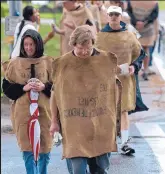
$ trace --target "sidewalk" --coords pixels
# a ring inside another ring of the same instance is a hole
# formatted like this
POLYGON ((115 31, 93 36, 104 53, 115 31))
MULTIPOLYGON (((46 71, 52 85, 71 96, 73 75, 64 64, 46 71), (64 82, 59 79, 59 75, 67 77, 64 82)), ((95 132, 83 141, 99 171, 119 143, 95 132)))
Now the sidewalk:
MULTIPOLYGON (((135 123, 144 120, 142 121, 151 120, 157 118, 161 118, 165 117, 165 82, 160 75, 158 70, 155 66, 154 69, 157 74, 149 77, 151 79, 148 81, 142 81, 139 76, 141 94, 142 92, 142 97, 144 102, 149 108, 149 110, 144 112, 138 112, 134 114, 129 115, 130 121, 133 125, 135 123), (162 94, 164 91, 164 97, 163 94, 162 94)), ((12 127, 9 115, 10 115, 10 108, 9 104, 5 103, 1 103, 1 132, 4 133, 12 133, 12 127)))
POLYGON ((131 123, 135 123, 140 121, 144 121, 158 119, 165 118, 165 81, 160 74, 156 66, 154 66, 153 69, 156 73, 156 75, 149 76, 149 81, 142 81, 141 77, 139 77, 139 81, 140 87, 141 92, 144 103, 146 104, 149 109, 148 111, 134 113, 129 116, 131 123))

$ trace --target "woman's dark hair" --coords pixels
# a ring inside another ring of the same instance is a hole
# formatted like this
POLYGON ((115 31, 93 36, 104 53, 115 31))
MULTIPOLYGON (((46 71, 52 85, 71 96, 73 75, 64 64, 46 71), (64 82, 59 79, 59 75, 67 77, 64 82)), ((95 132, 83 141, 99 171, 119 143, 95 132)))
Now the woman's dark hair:
POLYGON ((35 53, 32 58, 38 58, 42 56, 43 56, 44 50, 44 46, 43 41, 41 36, 37 31, 30 29, 28 29, 23 35, 22 37, 20 51, 20 55, 18 56, 25 58, 27 58, 28 57, 24 49, 24 42, 25 38, 29 37, 33 39, 36 47, 36 49, 35 53))
POLYGON ((18 38, 22 30, 22 28, 23 28, 25 24, 25 20, 30 20, 28 21, 32 20, 30 19, 33 14, 34 8, 33 6, 26 6, 23 10, 23 16, 24 18, 21 22, 20 26, 19 27, 19 31, 17 37, 18 38))

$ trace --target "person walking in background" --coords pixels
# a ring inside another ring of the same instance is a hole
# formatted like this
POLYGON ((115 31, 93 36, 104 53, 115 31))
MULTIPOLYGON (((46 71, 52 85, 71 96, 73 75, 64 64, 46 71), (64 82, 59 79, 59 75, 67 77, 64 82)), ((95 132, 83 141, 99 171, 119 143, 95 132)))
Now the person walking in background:
POLYGON ((153 46, 150 46, 149 49, 149 54, 150 52, 149 56, 150 54, 149 66, 149 70, 148 75, 152 75, 157 74, 152 70, 153 60, 153 54, 156 44, 157 38, 158 40, 159 30, 159 22, 157 18, 154 22, 155 36, 154 42, 153 46))
POLYGON ((150 3, 147 1, 128 1, 128 6, 127 10, 129 15, 131 18, 131 22, 134 27, 138 30, 141 36, 141 37, 139 40, 144 49, 147 54, 146 58, 144 59, 143 66, 144 67, 142 76, 144 80, 149 80, 148 77, 149 70, 148 70, 150 55, 149 51, 149 47, 154 46, 155 36, 156 29, 155 31, 154 24, 155 20, 157 20, 158 16, 159 9, 157 1, 151 1, 150 3))
POLYGON ((136 106, 136 83, 134 73, 139 68, 135 62, 140 55, 141 50, 141 46, 134 33, 127 30, 126 25, 125 23, 121 21, 122 19, 122 11, 121 7, 115 6, 110 6, 107 11, 108 19, 109 23, 97 34, 96 43, 96 47, 102 50, 112 52, 116 54, 118 59, 118 65, 121 65, 126 63, 129 67, 129 73, 126 75, 120 75, 119 78, 121 81, 123 86, 122 97, 122 106, 121 127, 121 137, 122 143, 121 150, 122 154, 130 155, 131 154, 136 153, 134 149, 128 145, 128 141, 129 133, 128 135, 129 127, 128 111, 134 110, 136 106))
MULTIPOLYGON (((32 6, 26 6, 23 10, 23 20, 21 22, 17 24, 14 35, 14 45, 13 50, 11 54, 11 58, 15 58, 15 57, 19 56, 20 52, 20 49, 21 39, 24 33, 29 29, 31 29, 39 32, 40 22, 40 16, 38 10, 37 10, 32 6), (36 26, 34 25, 37 24, 36 26)), ((53 38, 55 33, 54 34, 54 30, 52 27, 52 31, 48 33, 48 34, 44 40, 44 44, 52 38, 53 38)))
POLYGON ((50 151, 52 147, 52 138, 49 132, 49 127, 51 122, 51 118, 49 102, 51 89, 52 85, 51 74, 52 58, 48 56, 44 56, 44 47, 42 39, 40 35, 37 31, 28 29, 23 35, 21 39, 20 51, 19 55, 20 56, 3 63, 5 74, 2 85, 3 91, 6 96, 13 101, 11 108, 11 118, 13 129, 17 139, 17 142, 22 152, 26 170, 26 174, 47 174, 47 167, 49 163, 50 157, 50 151), (38 137, 35 137, 35 133, 39 133, 40 140, 39 138, 37 145, 35 143, 38 137), (30 127, 31 123, 32 125, 37 121, 40 124, 30 127), (39 154, 38 163, 36 158, 37 154, 39 154), (31 113, 33 110, 35 106, 35 111, 31 116, 31 113), (33 134, 35 128, 38 131, 33 134), (33 151, 36 150, 36 153, 33 151))
MULTIPOLYGON (((134 73, 136 80, 136 105, 135 109, 128 112, 129 114, 137 112, 146 111, 149 109, 143 102, 140 90, 139 83, 138 74, 142 66, 143 60, 145 59, 146 55, 146 54, 143 48, 141 48, 141 52, 139 57, 138 58, 134 63, 134 66, 135 64, 137 68, 136 69, 134 73)), ((110 3, 110 5, 118 6, 122 8, 122 20, 126 25, 127 30, 135 34, 136 34, 137 39, 138 39, 142 36, 140 34, 132 25, 130 21, 130 17, 127 12, 126 10, 127 8, 127 2, 122 0, 118 0, 118 1, 111 0, 110 3)), ((122 26, 122 23, 121 24, 122 26)))
MULTIPOLYGON (((94 21, 94 19, 90 10, 84 5, 79 2, 69 0, 67 1, 63 1, 63 14, 61 22, 60 27, 61 30, 59 34, 61 35, 61 48, 60 46, 61 56, 74 48, 68 44, 71 33, 73 32, 76 27, 86 24, 90 26, 96 34, 96 27, 94 21)), ((57 27, 55 26, 54 26, 55 28, 57 27)))

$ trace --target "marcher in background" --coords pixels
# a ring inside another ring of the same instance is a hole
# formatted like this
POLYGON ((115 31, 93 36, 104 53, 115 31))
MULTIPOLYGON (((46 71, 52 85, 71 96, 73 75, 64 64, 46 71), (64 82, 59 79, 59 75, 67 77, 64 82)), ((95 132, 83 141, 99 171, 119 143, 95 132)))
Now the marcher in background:
POLYGON ((97 31, 98 32, 101 30, 102 26, 101 25, 101 21, 99 8, 97 4, 99 3, 96 1, 91 1, 93 2, 87 1, 88 2, 86 6, 88 7, 86 8, 89 8, 91 10, 95 23, 97 31))
POLYGON ((61 33, 61 46, 60 51, 61 49, 61 55, 62 55, 72 50, 74 48, 67 43, 69 43, 69 39, 71 34, 77 26, 80 26, 86 24, 90 26, 96 34, 96 27, 94 21, 94 19, 90 10, 84 5, 78 2, 69 0, 70 1, 63 1, 63 6, 64 10, 63 15, 60 26, 61 31, 64 31, 62 32, 61 33))
MULTIPOLYGON (((20 52, 20 49, 21 39, 24 33, 29 29, 31 29, 39 32, 40 24, 40 16, 38 11, 32 6, 26 6, 23 10, 23 20, 19 23, 17 24, 14 35, 14 46, 13 50, 11 54, 11 58, 15 58, 15 57, 19 56, 20 52), (34 25, 37 24, 36 26, 34 25)), ((48 33, 48 34, 44 40, 44 44, 52 38, 54 37, 54 31, 52 27, 52 31, 48 33)))
POLYGON ((95 38, 90 26, 84 25, 76 28, 71 35, 69 43, 74 49, 53 62, 53 83, 55 87, 51 94, 51 102, 50 102, 52 117, 52 122, 50 130, 51 135, 53 136, 55 131, 59 133, 59 122, 63 138, 63 158, 68 159, 68 170, 70 174, 86 174, 87 163, 88 159, 95 157, 98 168, 96 172, 99 173, 109 174, 110 166, 110 155, 112 151, 117 151, 116 140, 116 133, 120 135, 120 116, 121 88, 120 83, 116 78, 118 68, 117 63, 117 57, 112 53, 108 53, 94 48, 95 38), (119 93, 118 97, 115 89, 119 85, 119 93))
POLYGON ((107 9, 106 10, 105 3, 102 1, 93 1, 98 7, 100 15, 101 27, 102 28, 108 21, 107 22, 107 17, 106 13, 107 9))
POLYGON ((153 54, 156 44, 157 38, 158 40, 159 30, 159 22, 157 18, 154 22, 155 36, 154 42, 153 46, 151 46, 149 47, 149 51, 150 55, 149 53, 150 57, 149 64, 148 75, 152 75, 157 74, 152 70, 153 60, 153 54))
POLYGON ((119 78, 122 83, 123 88, 122 95, 122 106, 121 127, 121 136, 122 144, 121 148, 122 154, 130 155, 131 154, 136 153, 134 149, 128 145, 128 141, 129 133, 128 135, 129 126, 128 111, 134 110, 136 105, 136 83, 134 75, 134 72, 137 71, 139 67, 137 66, 135 62, 140 55, 141 50, 141 46, 134 33, 127 30, 126 25, 125 23, 121 21, 122 19, 122 10, 120 7, 114 6, 110 6, 107 11, 108 18, 109 22, 97 35, 96 43, 96 47, 102 50, 108 51, 112 52, 116 54, 118 59, 118 65, 121 65, 127 63, 129 66, 129 70, 130 74, 126 76, 127 75, 120 75, 119 78))
POLYGON ((110 0, 110 5, 114 6, 118 6, 122 8, 122 21, 125 23, 128 30, 129 31, 130 31, 136 34, 137 38, 139 39, 141 37, 139 33, 134 27, 135 26, 132 26, 130 17, 127 12, 126 10, 127 8, 127 2, 123 0, 119 0, 115 1, 116 0, 110 0))
MULTIPOLYGON (((134 63, 137 67, 136 71, 134 72, 136 80, 136 105, 135 109, 128 112, 129 114, 137 112, 146 111, 148 110, 148 107, 143 103, 141 94, 139 84, 138 73, 142 66, 143 61, 146 56, 146 54, 143 49, 144 48, 141 48, 141 52, 139 57, 138 58, 134 63)), ((140 34, 132 25, 130 21, 130 18, 127 12, 126 13, 127 6, 127 2, 122 0, 114 1, 116 0, 111 0, 110 3, 110 5, 113 5, 118 6, 122 8, 122 21, 125 23, 128 30, 129 31, 134 33, 134 35, 135 33, 138 40, 141 36, 140 34)))
POLYGON ((49 102, 52 84, 51 75, 52 58, 44 55, 44 47, 42 39, 40 35, 37 31, 33 30, 27 30, 24 34, 21 40, 21 44, 19 56, 7 62, 3 63, 5 74, 2 86, 4 94, 13 101, 11 108, 11 119, 14 132, 16 136, 19 147, 23 154, 23 158, 25 165, 27 174, 47 174, 47 168, 50 158, 50 151, 52 147, 52 138, 49 132, 49 127, 51 122, 51 118, 49 102), (40 137, 39 143, 37 146, 33 144, 37 139, 33 133, 34 129, 38 130, 40 137), (33 117, 35 123, 36 119, 39 124, 35 126, 30 128, 30 122, 33 117), (36 162, 35 155, 36 157, 39 152, 39 158, 36 167, 36 162), (30 115, 35 106, 35 110, 34 115, 30 115), (32 78, 35 78, 35 82, 31 82, 32 78), (30 132, 33 128, 33 130, 29 136, 28 128, 30 132), (32 137, 33 142, 29 143, 32 137), (34 97, 34 100, 31 100, 31 97, 34 97), (39 131, 39 125, 41 131, 39 131), (34 150, 37 152, 34 154, 34 150), (38 151, 40 147, 40 151, 38 151))
POLYGON ((149 47, 154 45, 155 38, 155 34, 156 30, 154 28, 154 23, 155 21, 158 17, 159 8, 158 7, 158 2, 156 1, 151 1, 150 3, 147 1, 128 1, 128 6, 127 10, 131 18, 131 22, 134 27, 138 30, 141 36, 141 37, 139 40, 144 49, 147 54, 146 59, 145 57, 143 66, 144 68, 142 76, 144 80, 149 80, 148 77, 149 70, 148 72, 148 70, 150 53, 149 55, 149 47))

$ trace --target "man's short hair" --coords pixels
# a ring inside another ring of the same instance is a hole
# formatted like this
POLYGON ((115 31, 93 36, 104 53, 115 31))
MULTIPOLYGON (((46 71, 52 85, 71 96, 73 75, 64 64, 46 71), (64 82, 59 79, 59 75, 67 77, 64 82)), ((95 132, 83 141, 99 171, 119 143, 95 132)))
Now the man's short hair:
POLYGON ((92 32, 92 27, 88 25, 83 25, 78 27, 72 32, 72 33, 70 37, 69 45, 71 46, 75 46, 76 44, 80 44, 82 45, 86 43, 90 40, 92 40, 92 44, 96 43, 95 42, 95 36, 93 30, 92 32))

